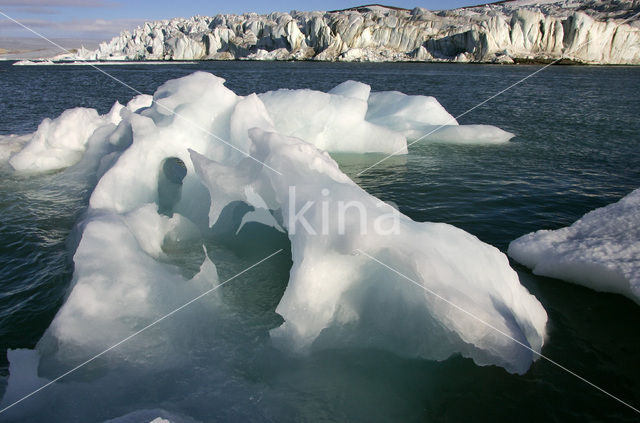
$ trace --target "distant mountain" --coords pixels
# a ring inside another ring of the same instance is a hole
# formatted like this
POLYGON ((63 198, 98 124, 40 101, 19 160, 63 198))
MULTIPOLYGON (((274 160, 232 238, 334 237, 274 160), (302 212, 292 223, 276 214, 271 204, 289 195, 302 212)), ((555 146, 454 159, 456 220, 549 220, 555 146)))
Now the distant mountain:
POLYGON ((132 32, 126 31, 93 51, 82 49, 76 54, 55 57, 60 60, 231 60, 238 59, 261 60, 382 61, 423 61, 504 63, 523 62, 547 62, 561 58, 569 62, 601 64, 640 64, 640 22, 636 14, 640 13, 640 0, 515 0, 458 9, 433 12, 419 8, 409 10, 379 5, 366 5, 338 11, 293 12, 287 13, 199 16, 188 19, 180 18, 146 23, 132 32))
MULTIPOLYGON (((0 60, 36 59, 49 57, 60 54, 62 50, 49 42, 41 38, 29 37, 0 37, 0 60)), ((83 46, 90 48, 97 48, 99 44, 99 40, 84 40, 61 38, 51 40, 70 51, 75 52, 83 46)))

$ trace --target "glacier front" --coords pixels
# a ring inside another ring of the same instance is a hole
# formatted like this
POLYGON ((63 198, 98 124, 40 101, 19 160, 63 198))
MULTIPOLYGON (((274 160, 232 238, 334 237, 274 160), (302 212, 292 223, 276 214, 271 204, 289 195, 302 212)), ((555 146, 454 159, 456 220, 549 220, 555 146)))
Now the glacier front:
POLYGON ((546 62, 562 59, 567 62, 598 64, 640 64, 640 26, 636 14, 640 12, 638 1, 600 0, 515 0, 451 10, 434 11, 418 8, 411 10, 374 5, 327 12, 323 11, 283 13, 203 16, 148 22, 131 32, 125 31, 108 42, 101 43, 96 50, 80 49, 79 53, 58 55, 55 60, 91 60, 108 61, 131 60, 309 60, 332 61, 424 61, 505 63, 524 62, 546 62))

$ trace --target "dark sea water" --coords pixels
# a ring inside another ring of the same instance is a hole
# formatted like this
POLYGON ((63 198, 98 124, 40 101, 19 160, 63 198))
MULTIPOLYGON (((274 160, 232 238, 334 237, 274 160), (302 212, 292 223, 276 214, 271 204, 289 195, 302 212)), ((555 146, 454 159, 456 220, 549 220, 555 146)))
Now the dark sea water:
MULTIPOLYGON (((556 229, 570 224, 590 210, 612 203, 640 186, 640 68, 612 67, 552 66, 461 118, 460 124, 491 124, 517 134, 507 145, 489 146, 416 143, 407 157, 391 159, 359 176, 357 174, 380 158, 345 154, 336 157, 343 170, 372 195, 397 203, 401 211, 417 221, 446 222, 457 226, 504 251, 511 240, 537 229, 556 229)), ((637 413, 547 361, 538 360, 524 376, 512 375, 497 367, 477 367, 471 360, 453 357, 443 362, 404 359, 381 351, 333 350, 284 361, 273 357, 244 354, 241 347, 229 341, 229 348, 238 347, 232 367, 233 378, 262 384, 268 404, 245 408, 228 398, 225 409, 213 412, 195 398, 183 401, 180 411, 201 420, 238 421, 638 421, 637 413)), ((95 181, 63 177, 58 173, 19 178, 5 168, 0 169, 0 360, 5 384, 8 366, 4 353, 7 348, 33 348, 64 300, 73 270, 72 254, 79 233, 76 224, 83 213, 95 181)), ((539 67, 447 64, 387 64, 213 62, 181 65, 133 65, 104 67, 105 71, 143 93, 152 94, 164 81, 204 69, 226 79, 229 88, 241 95, 281 88, 308 88, 325 91, 348 79, 369 83, 374 91, 392 90, 434 96, 454 117, 534 71, 539 67)), ((640 406, 640 307, 622 296, 599 293, 561 281, 536 276, 513 262, 522 283, 537 297, 549 314, 548 338, 542 353, 635 407, 640 406)), ((70 107, 92 107, 105 114, 116 100, 125 103, 136 93, 88 66, 47 66, 19 67, 0 62, 0 135, 33 132, 44 117, 55 117, 70 107)), ((273 282, 250 296, 237 295, 249 276, 228 291, 247 312, 257 332, 274 326, 274 312, 283 288, 289 263, 286 259, 275 262, 262 278, 273 282)), ((88 414, 78 414, 78 421, 99 421, 125 414, 105 402, 88 414)), ((96 393, 87 393, 51 407, 87 409, 101 397, 96 393)), ((221 275, 243 267, 243 261, 229 256, 216 263, 221 275)), ((208 395, 226 397, 224 387, 208 386, 208 395)), ((46 403, 47 389, 37 394, 46 403)), ((199 392, 198 386, 190 386, 188 392, 199 392)), ((151 399, 143 408, 153 408, 151 399)))

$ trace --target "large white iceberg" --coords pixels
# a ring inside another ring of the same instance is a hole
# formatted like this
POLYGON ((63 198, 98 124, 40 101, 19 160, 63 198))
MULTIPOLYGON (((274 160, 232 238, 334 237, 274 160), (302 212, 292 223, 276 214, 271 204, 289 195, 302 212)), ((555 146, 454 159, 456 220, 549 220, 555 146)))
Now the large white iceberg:
POLYGON ((557 278, 583 285, 598 291, 617 293, 625 295, 640 305, 640 189, 634 191, 616 203, 591 211, 570 226, 556 230, 542 230, 525 235, 515 240, 509 245, 508 254, 517 261, 532 269, 535 274, 557 278))
MULTIPOLYGON (((374 347, 406 356, 441 360, 458 353, 482 365, 499 365, 513 373, 525 373, 544 344, 547 315, 541 304, 520 283, 504 254, 467 233, 448 224, 416 222, 364 191, 343 172, 329 154, 316 146, 369 151, 364 138, 372 140, 376 148, 396 148, 403 135, 365 120, 369 92, 366 86, 350 82, 329 94, 307 91, 285 91, 239 97, 224 86, 224 80, 208 73, 199 72, 164 84, 155 93, 152 101, 135 100, 148 107, 121 108, 119 124, 109 122, 95 130, 77 168, 92 169, 100 177, 90 198, 81 238, 74 256, 75 269, 70 294, 37 347, 42 369, 49 377, 106 348, 218 283, 215 254, 200 249, 202 263, 199 271, 187 276, 168 261, 165 249, 168 242, 205 243, 215 229, 224 224, 224 210, 239 201, 263 207, 273 216, 271 226, 287 229, 293 262, 287 287, 276 310, 285 322, 271 332, 271 340, 284 351, 303 354, 327 347, 374 347), (313 121, 293 136, 286 134, 305 122, 290 109, 305 96, 321 113, 315 117, 304 107, 300 112, 313 121), (396 134, 385 142, 379 134, 396 134), (388 270, 371 257, 395 269, 388 270)), ((162 336, 137 339, 109 353, 128 362, 169 366, 179 361, 185 329, 178 326, 164 331, 162 336)), ((198 324, 207 325, 224 301, 215 295, 199 307, 198 324)), ((268 236, 257 241, 263 243, 270 244, 268 236)))

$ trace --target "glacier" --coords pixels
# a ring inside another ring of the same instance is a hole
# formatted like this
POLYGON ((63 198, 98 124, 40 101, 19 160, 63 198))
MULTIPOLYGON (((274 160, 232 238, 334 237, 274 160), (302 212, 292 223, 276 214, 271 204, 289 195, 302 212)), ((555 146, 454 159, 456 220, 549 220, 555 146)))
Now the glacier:
MULTIPOLYGON (((326 93, 308 90, 282 90, 240 97, 225 87, 223 79, 202 71, 164 83, 152 96, 141 95, 103 115, 77 108, 41 125, 28 142, 21 138, 21 150, 10 154, 9 163, 18 173, 63 172, 98 179, 81 222, 69 295, 34 350, 10 351, 11 375, 2 407, 135 332, 151 322, 221 283, 217 263, 220 252, 207 247, 208 241, 228 225, 227 210, 237 203, 258 204, 274 217, 271 225, 287 232, 292 261, 287 285, 275 311, 284 319, 268 333, 270 342, 285 354, 304 355, 331 348, 375 348, 404 357, 443 360, 455 354, 470 358, 478 365, 499 365, 511 373, 524 374, 538 357, 546 338, 547 315, 541 303, 522 285, 504 253, 464 231, 444 223, 416 222, 362 189, 341 170, 329 151, 384 152, 406 147, 406 138, 427 126, 448 123, 444 129, 463 128, 433 98, 392 93, 372 93, 366 84, 348 80, 326 93), (199 270, 187 274, 169 259, 168 245, 191 244, 198 252, 199 270), (311 230, 295 220, 301 210, 311 230), (396 269, 389 272, 371 257, 396 269), (414 107, 423 114, 403 114, 414 107), (341 205, 350 211, 340 214, 341 205)), ((70 396, 84 389, 85 378, 119 386, 105 394, 116 401, 138 395, 134 386, 122 387, 120 370, 141 380, 185 370, 194 344, 219 337, 216 325, 225 318, 226 300, 217 290, 189 308, 189 326, 169 318, 154 336, 141 336, 101 357, 119 371, 112 373, 100 365, 68 383, 49 388, 53 398, 70 396)), ((466 131, 478 131, 480 142, 499 128, 479 125, 466 131)), ((246 387, 225 383, 225 389, 237 389, 236 395, 246 395, 246 387)), ((36 400, 25 414, 47 406, 36 400)), ((252 241, 270 246, 269 236, 252 241)), ((171 384, 150 383, 170 389, 171 384)))
POLYGON ((148 22, 131 32, 125 31, 94 50, 80 49, 78 53, 57 55, 54 60, 73 61, 226 60, 300 60, 381 62, 394 61, 471 62, 493 63, 548 62, 561 59, 565 62, 593 64, 640 64, 640 22, 635 15, 640 12, 640 3, 636 0, 539 0, 535 1, 513 0, 451 10, 431 11, 420 8, 409 10, 373 5, 334 11, 324 11, 257 14, 203 16, 148 22))
POLYGON ((508 254, 517 261, 533 270, 535 274, 561 279, 588 287, 597 291, 623 294, 640 305, 640 216, 640 189, 632 192, 616 203, 589 212, 570 226, 556 230, 542 230, 527 234, 511 242, 508 249, 508 254))

